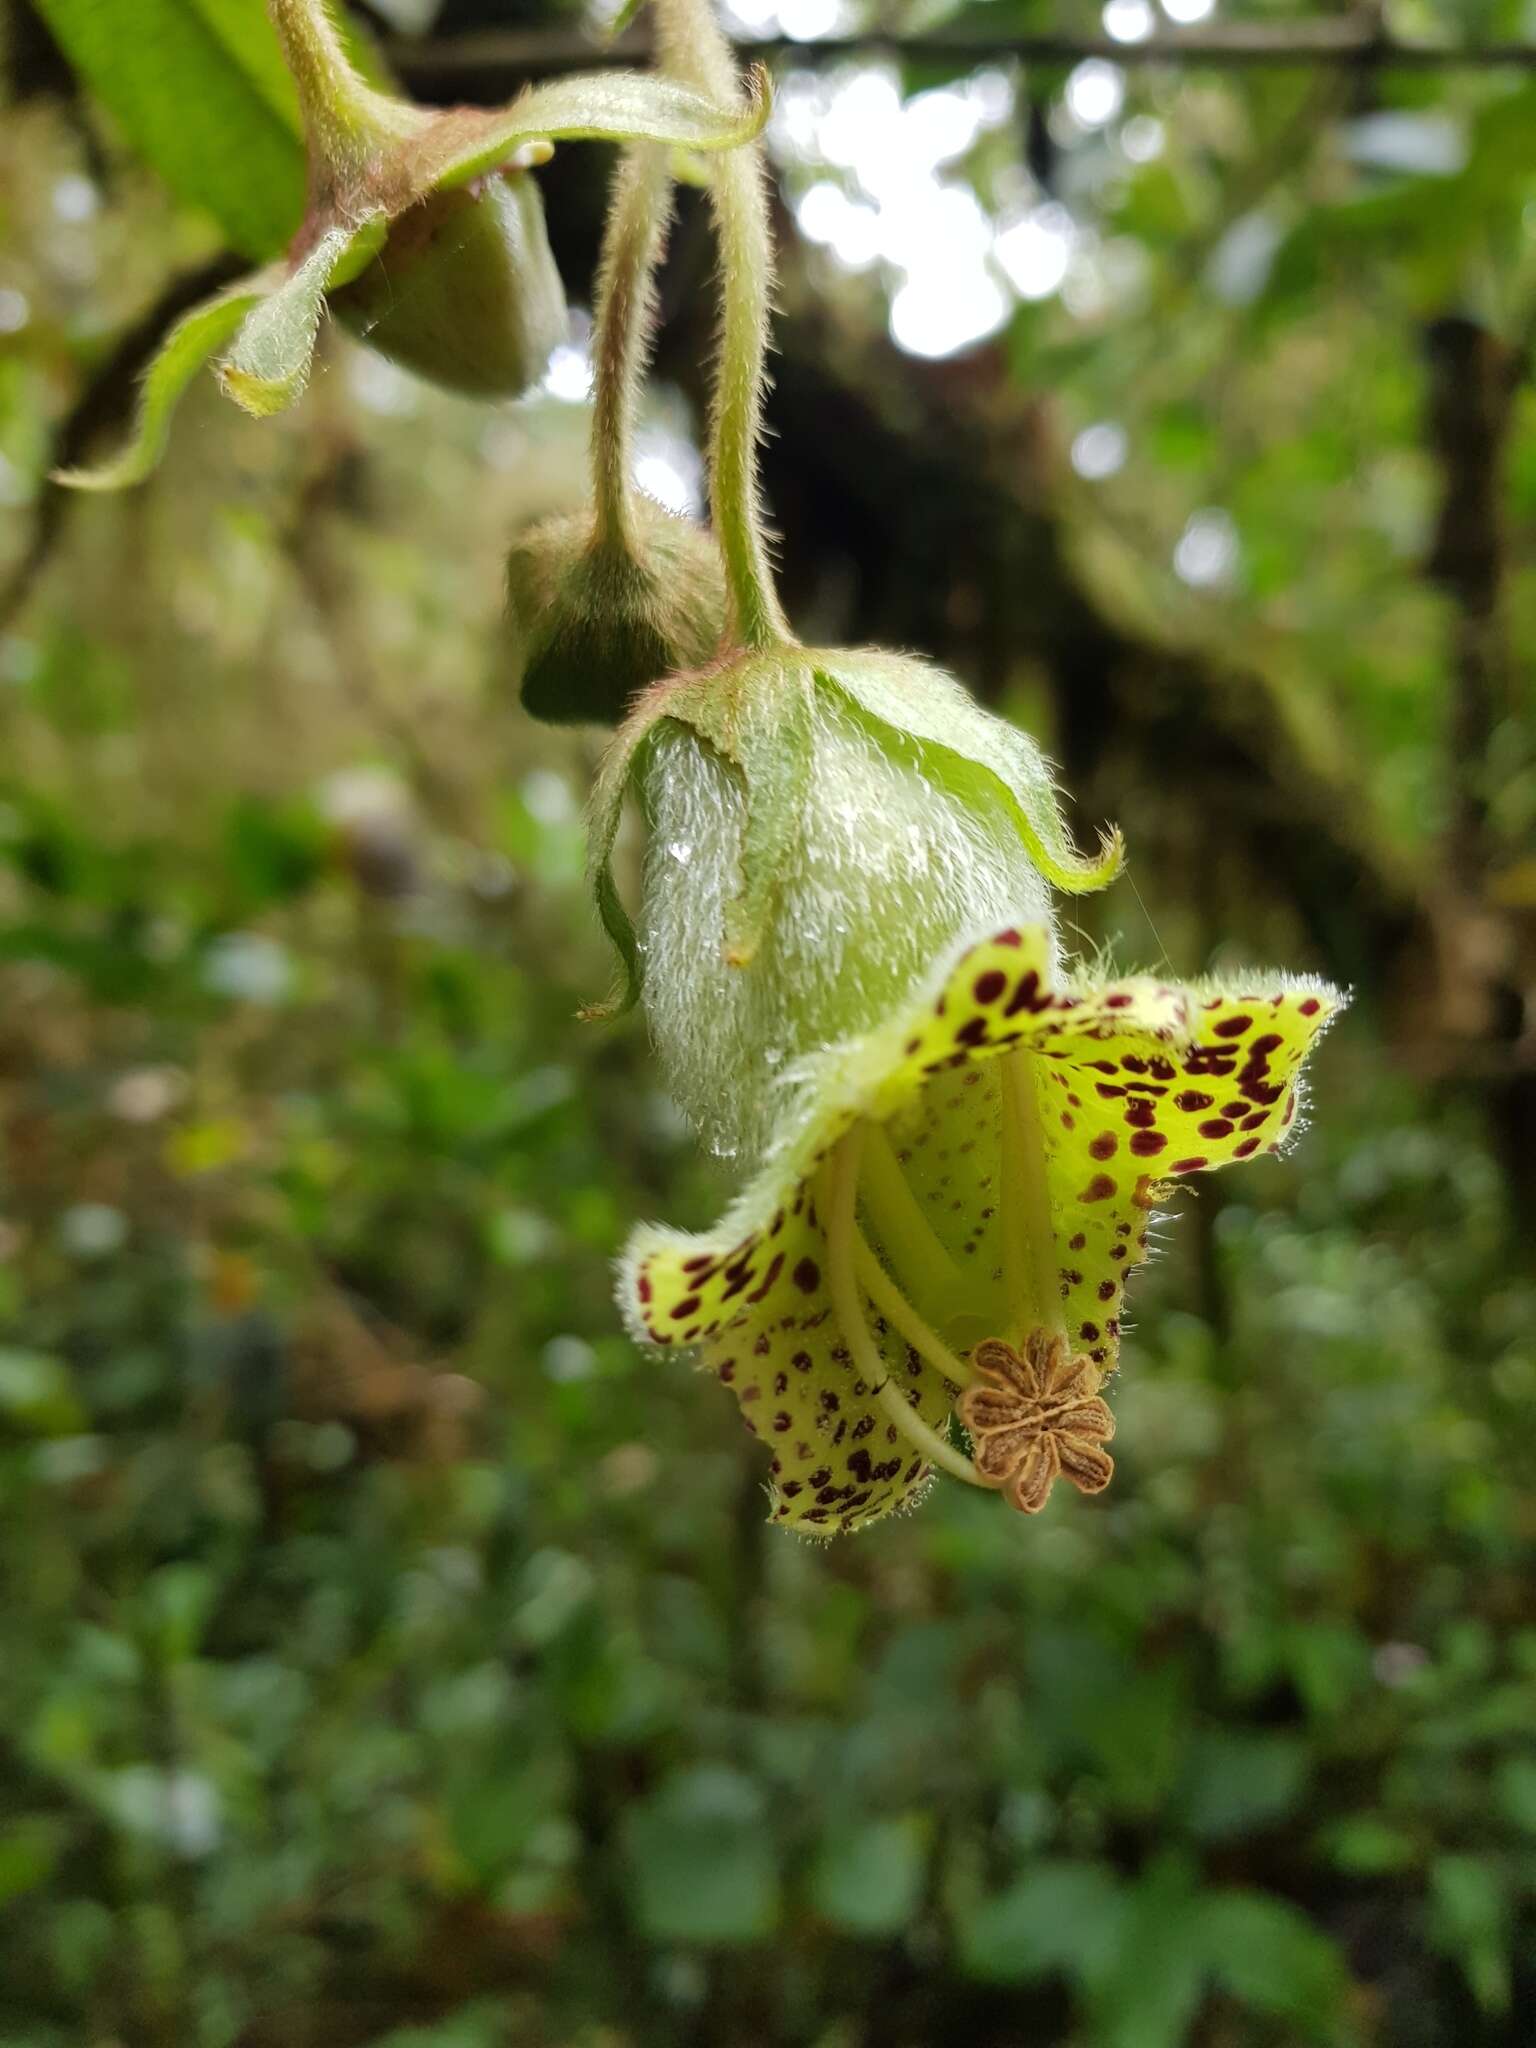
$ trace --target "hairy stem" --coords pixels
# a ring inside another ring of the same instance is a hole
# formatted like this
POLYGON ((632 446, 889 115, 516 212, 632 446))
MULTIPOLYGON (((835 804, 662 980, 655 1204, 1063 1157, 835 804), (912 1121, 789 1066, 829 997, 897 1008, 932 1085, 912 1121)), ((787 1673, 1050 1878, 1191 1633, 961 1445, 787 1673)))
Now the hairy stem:
POLYGON ((353 160, 398 125, 391 115, 394 103, 368 85, 349 58, 325 0, 268 0, 269 12, 298 95, 311 154, 312 169, 353 160))
MULTIPOLYGON (((757 454, 761 434, 773 270, 764 155, 760 141, 724 153, 712 163, 710 177, 719 243, 722 319, 715 377, 711 442, 711 490, 714 522, 727 573, 737 639, 744 648, 758 650, 793 643, 775 588, 759 493, 757 454)), ((733 55, 708 0, 658 0, 658 45, 665 70, 725 104, 739 103, 739 85, 733 55)))
POLYGON ((634 423, 655 312, 655 278, 671 213, 671 184, 663 146, 645 145, 626 151, 615 177, 598 279, 595 342, 595 396, 590 438, 596 532, 599 543, 629 548, 634 542, 630 484, 634 423))

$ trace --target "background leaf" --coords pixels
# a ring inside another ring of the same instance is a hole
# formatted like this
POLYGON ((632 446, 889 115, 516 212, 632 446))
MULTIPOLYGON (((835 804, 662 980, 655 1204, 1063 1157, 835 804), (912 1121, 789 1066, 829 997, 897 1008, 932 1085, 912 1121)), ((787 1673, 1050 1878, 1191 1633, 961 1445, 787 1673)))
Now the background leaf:
POLYGON ((180 199, 212 212, 236 249, 255 260, 272 256, 289 240, 304 213, 305 163, 297 101, 266 12, 255 0, 132 0, 130 33, 121 0, 38 0, 39 11, 93 93, 180 199))

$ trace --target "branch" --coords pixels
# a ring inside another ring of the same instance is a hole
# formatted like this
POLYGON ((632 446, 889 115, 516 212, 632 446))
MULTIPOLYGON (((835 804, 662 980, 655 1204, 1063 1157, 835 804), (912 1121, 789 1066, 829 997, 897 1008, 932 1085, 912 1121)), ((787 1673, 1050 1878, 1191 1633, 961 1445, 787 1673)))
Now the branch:
MULTIPOLYGON (((1164 33, 1135 44, 1093 35, 1037 34, 1011 37, 957 30, 897 36, 877 31, 801 42, 785 37, 743 40, 738 46, 744 57, 816 66, 883 52, 922 63, 969 65, 1002 59, 1066 67, 1094 57, 1128 67, 1181 66, 1208 69, 1347 67, 1408 70, 1536 69, 1536 44, 1520 42, 1419 43, 1403 41, 1382 32, 1372 20, 1344 17, 1287 25, 1239 24, 1193 32, 1164 33)), ((652 38, 643 31, 601 43, 574 29, 503 30, 421 41, 396 37, 386 45, 391 68, 415 92, 427 97, 448 91, 476 99, 501 95, 507 76, 523 78, 601 66, 646 63, 652 56, 652 38)))

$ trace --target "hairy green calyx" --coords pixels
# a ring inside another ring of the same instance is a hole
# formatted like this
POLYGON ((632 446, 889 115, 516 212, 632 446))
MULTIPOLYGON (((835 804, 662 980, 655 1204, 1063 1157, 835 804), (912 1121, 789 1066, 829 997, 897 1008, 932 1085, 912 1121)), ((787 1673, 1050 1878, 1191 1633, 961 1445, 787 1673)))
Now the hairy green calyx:
POLYGON ((1028 737, 982 711, 950 677, 911 656, 799 648, 731 660, 654 686, 615 737, 594 790, 590 852, 593 893, 624 970, 615 1008, 641 999, 673 1093, 717 1150, 757 1153, 779 1108, 779 1081, 808 1050, 861 1032, 918 984, 956 941, 1018 919, 1050 929, 1050 885, 1077 891, 1104 886, 1122 863, 1118 835, 1107 835, 1096 858, 1079 856, 1067 835, 1047 765, 1028 737), (633 789, 649 826, 639 924, 629 916, 612 873, 612 853, 625 797, 633 789))
POLYGON ((530 714, 549 723, 615 723, 638 692, 662 676, 707 662, 719 647, 726 611, 724 576, 718 552, 705 530, 651 502, 639 499, 630 510, 629 531, 623 541, 601 534, 590 511, 543 521, 515 543, 507 565, 508 615, 522 674, 521 700, 530 714))

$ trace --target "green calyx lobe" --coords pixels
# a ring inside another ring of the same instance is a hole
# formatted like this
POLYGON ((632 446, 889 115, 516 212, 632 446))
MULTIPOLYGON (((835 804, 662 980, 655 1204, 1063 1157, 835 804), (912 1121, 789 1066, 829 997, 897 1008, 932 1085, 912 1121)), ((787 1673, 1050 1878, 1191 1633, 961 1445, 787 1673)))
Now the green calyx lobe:
POLYGON ((714 657, 723 639, 727 606, 723 568, 715 544, 705 529, 640 497, 627 502, 624 534, 604 533, 590 511, 543 520, 514 544, 507 567, 508 625, 522 668, 521 699, 530 714, 550 724, 618 723, 640 691, 661 677, 697 668, 714 657))
MULTIPOLYGON (((1119 831, 1106 831, 1094 856, 1080 854, 1069 835, 1048 765, 1032 738, 981 708, 954 679, 920 659, 878 650, 810 650, 792 646, 743 656, 653 685, 613 738, 593 789, 588 873, 599 913, 618 956, 622 980, 612 999, 587 1015, 623 1013, 642 995, 644 965, 634 926, 613 877, 612 856, 626 795, 635 788, 649 816, 647 782, 656 754, 650 743, 668 726, 683 730, 720 758, 744 789, 745 813, 736 878, 717 935, 700 934, 700 944, 718 943, 729 966, 749 970, 772 923, 780 885, 806 835, 818 826, 805 800, 812 781, 812 752, 828 717, 854 721, 891 759, 902 761, 957 802, 991 814, 1000 802, 1025 857, 1044 880, 1073 895, 1101 889, 1118 875, 1125 856, 1119 831)), ((870 791, 871 838, 880 832, 878 792, 870 791)))

